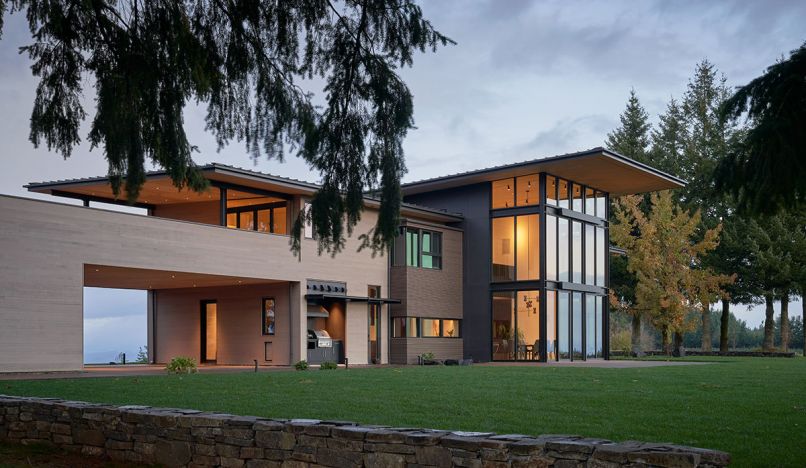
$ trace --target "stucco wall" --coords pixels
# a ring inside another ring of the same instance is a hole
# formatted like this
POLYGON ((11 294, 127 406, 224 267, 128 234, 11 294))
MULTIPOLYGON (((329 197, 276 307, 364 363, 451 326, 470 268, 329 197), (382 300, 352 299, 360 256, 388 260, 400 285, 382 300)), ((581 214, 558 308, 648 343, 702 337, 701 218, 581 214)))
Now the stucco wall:
MULTIPOLYGON (((244 277, 293 282, 291 306, 303 313, 305 289, 298 286, 308 278, 329 279, 347 281, 347 294, 366 295, 367 285, 380 285, 387 292, 387 257, 379 255, 373 258, 370 251, 357 252, 359 235, 368 231, 376 221, 376 211, 366 211, 343 251, 336 256, 317 255, 315 240, 302 240, 302 261, 295 258, 289 250, 289 238, 285 236, 235 230, 220 227, 44 201, 0 195, 0 215, 4 221, 0 230, 0 326, 0 371, 40 371, 81 369, 83 362, 83 322, 82 311, 83 264, 89 264, 244 277)), ((292 361, 305 356, 305 322, 297 314, 292 320, 292 328, 299 333, 292 336, 292 361)), ((355 364, 366 362, 366 343, 349 351, 355 364)), ((348 315, 348 327, 359 319, 348 315)), ((360 318, 366 323, 366 308, 360 318)))
POLYGON ((291 326, 289 304, 289 284, 273 284, 169 290, 157 291, 156 331, 157 343, 155 350, 157 362, 164 363, 177 356, 190 356, 200 362, 200 304, 202 300, 215 300, 217 304, 217 364, 253 364, 254 358, 262 365, 287 365, 291 363, 291 326), (275 301, 275 335, 262 335, 262 297, 273 297, 275 301), (264 351, 266 342, 272 342, 272 360, 267 362, 264 351))

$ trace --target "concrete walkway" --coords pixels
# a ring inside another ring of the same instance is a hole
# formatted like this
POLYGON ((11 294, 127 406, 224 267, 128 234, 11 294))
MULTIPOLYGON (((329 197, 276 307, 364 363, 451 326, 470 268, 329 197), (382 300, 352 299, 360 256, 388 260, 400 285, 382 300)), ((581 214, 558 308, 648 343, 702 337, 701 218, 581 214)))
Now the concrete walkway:
MULTIPOLYGON (((0 381, 7 380, 34 380, 84 378, 117 377, 160 375, 166 375, 164 365, 129 364, 127 365, 88 365, 81 371, 8 373, 0 373, 0 381)), ((473 364, 474 366, 495 367, 578 367, 619 369, 630 368, 647 368, 669 366, 707 365, 712 363, 706 362, 675 361, 600 360, 570 362, 566 361, 542 363, 538 362, 494 362, 473 364)), ((254 366, 243 365, 202 365, 197 368, 200 374, 219 374, 249 372, 254 372, 254 366)), ((258 372, 291 371, 295 369, 290 366, 258 366, 258 372)), ((353 368, 406 367, 395 365, 371 366, 354 364, 353 368)))

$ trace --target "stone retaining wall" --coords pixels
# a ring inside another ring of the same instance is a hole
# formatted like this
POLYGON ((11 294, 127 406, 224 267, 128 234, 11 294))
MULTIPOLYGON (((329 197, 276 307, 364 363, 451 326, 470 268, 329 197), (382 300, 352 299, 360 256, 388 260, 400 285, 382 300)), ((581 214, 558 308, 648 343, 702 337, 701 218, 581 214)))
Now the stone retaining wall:
POLYGON ((720 467, 729 465, 730 457, 724 452, 672 445, 635 442, 616 443, 606 440, 564 435, 531 436, 457 432, 423 429, 357 425, 351 422, 308 420, 280 420, 179 409, 105 405, 49 399, 0 396, 0 440, 17 443, 46 443, 88 455, 138 463, 158 463, 168 466, 293 467, 315 466, 350 467, 372 466, 389 467, 415 466, 420 467, 591 467, 604 468, 625 466, 696 467, 720 467))
MULTIPOLYGON (((716 356, 739 357, 764 357, 787 358, 791 358, 795 357, 795 352, 781 352, 775 351, 771 352, 755 351, 727 351, 729 352, 693 350, 685 349, 685 356, 716 356)), ((673 357, 664 351, 660 350, 650 350, 643 353, 646 356, 650 356, 673 357)), ((617 357, 630 356, 630 353, 622 351, 611 351, 610 356, 617 357)))

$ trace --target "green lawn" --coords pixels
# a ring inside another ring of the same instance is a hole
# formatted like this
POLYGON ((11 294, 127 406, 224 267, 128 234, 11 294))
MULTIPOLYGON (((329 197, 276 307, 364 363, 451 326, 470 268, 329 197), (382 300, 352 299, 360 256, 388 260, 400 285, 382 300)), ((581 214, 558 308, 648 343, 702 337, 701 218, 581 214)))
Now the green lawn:
POLYGON ((806 462, 806 359, 710 358, 715 364, 635 369, 604 369, 548 366, 536 367, 418 367, 324 371, 252 373, 0 382, 0 393, 64 398, 97 402, 192 408, 271 417, 355 420, 364 423, 533 434, 550 433, 577 434, 620 440, 639 440, 676 443, 730 451, 737 466, 804 466, 806 462))

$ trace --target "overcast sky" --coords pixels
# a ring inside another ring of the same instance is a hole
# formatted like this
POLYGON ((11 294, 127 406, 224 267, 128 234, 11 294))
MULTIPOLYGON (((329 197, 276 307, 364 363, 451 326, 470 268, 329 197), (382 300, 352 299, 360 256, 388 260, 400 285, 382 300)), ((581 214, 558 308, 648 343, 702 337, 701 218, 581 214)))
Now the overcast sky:
MULTIPOLYGON (((416 126, 405 142, 408 181, 601 146, 617 122, 630 88, 634 88, 654 121, 671 97, 680 97, 697 62, 707 58, 727 76, 730 85, 741 85, 762 73, 766 67, 806 41, 806 1, 676 2, 645 1, 557 2, 440 0, 425 3, 422 8, 435 26, 459 44, 415 58, 414 68, 401 71, 414 94, 416 126)), ((28 59, 16 51, 31 40, 22 15, 7 16, 3 37, 0 41, 0 157, 4 163, 0 176, 0 193, 30 196, 22 187, 26 182, 106 174, 106 164, 101 152, 82 145, 68 161, 42 148, 36 150, 27 140, 30 110, 37 81, 30 74, 28 59)), ((110 360, 120 350, 132 354, 146 341, 144 294, 87 289, 85 293, 85 357, 89 360, 110 360)), ((312 181, 316 179, 300 160, 291 157, 284 164, 265 160, 253 162, 237 142, 217 153, 215 140, 203 130, 203 109, 191 109, 186 117, 186 128, 192 143, 200 147, 196 162, 219 162, 312 181)), ((764 318, 760 308, 738 313, 754 327, 764 318)), ((794 315, 801 314, 800 304, 794 304, 794 315)))

